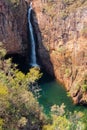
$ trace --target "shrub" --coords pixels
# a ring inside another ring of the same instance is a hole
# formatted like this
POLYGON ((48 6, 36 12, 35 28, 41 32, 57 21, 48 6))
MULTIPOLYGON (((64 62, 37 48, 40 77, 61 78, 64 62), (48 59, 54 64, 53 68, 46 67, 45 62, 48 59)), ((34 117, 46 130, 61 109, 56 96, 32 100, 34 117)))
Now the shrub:
POLYGON ((66 68, 65 71, 65 76, 68 77, 70 76, 71 72, 70 68, 66 68))
POLYGON ((76 0, 63 0, 64 4, 67 5, 73 4, 76 0))
POLYGON ((87 84, 84 84, 81 86, 82 92, 86 92, 87 90, 87 84))
POLYGON ((3 127, 4 121, 1 117, 0 119, 0 130, 3 130, 3 127))
POLYGON ((14 130, 12 129, 18 130, 20 126, 25 127, 28 122, 34 126, 36 123, 37 125, 43 122, 43 121, 45 117, 43 113, 42 114, 42 109, 41 109, 37 100, 33 94, 30 88, 33 84, 35 82, 40 78, 42 74, 41 75, 38 68, 33 68, 28 71, 30 72, 26 74, 26 75, 22 73, 22 72, 17 69, 15 64, 11 63, 11 61, 10 59, 6 60, 4 58, 5 53, 3 53, 4 51, 5 50, 0 47, 0 53, 1 51, 0 60, 0 128, 6 130, 14 130))
POLYGON ((87 27, 84 27, 81 32, 83 37, 86 38, 87 38, 87 27))
POLYGON ((68 16, 68 12, 67 12, 64 10, 60 12, 60 16, 62 20, 65 20, 68 16))
POLYGON ((52 123, 47 125, 44 125, 43 130, 85 130, 86 127, 83 120, 82 120, 84 116, 82 112, 76 112, 76 111, 73 113, 68 113, 68 115, 67 117, 65 113, 64 110, 65 112, 64 107, 65 109, 64 103, 63 105, 59 107, 59 106, 56 105, 52 107, 52 123), (60 112, 61 113, 61 109, 62 108, 63 113, 64 114, 59 114, 59 110, 60 112), (54 110, 54 112, 53 114, 53 110, 54 110), (53 108, 57 108, 55 109, 54 109, 53 108), (56 110, 56 114, 55 111, 55 110, 56 110))

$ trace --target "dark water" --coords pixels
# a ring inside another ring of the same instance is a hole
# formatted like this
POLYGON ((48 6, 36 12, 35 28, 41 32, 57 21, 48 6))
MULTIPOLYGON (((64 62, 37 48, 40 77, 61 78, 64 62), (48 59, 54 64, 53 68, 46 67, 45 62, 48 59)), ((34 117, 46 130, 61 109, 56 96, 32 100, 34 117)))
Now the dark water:
POLYGON ((45 73, 40 81, 40 83, 39 83, 42 90, 40 93, 41 97, 39 98, 39 102, 40 104, 43 108, 45 113, 48 114, 50 113, 50 110, 51 106, 55 104, 60 105, 63 103, 65 104, 66 108, 65 110, 68 111, 72 111, 70 112, 77 111, 83 111, 87 109, 87 108, 82 106, 78 106, 74 105, 70 97, 67 96, 67 93, 64 87, 58 83, 55 79, 51 78, 48 74, 45 73))

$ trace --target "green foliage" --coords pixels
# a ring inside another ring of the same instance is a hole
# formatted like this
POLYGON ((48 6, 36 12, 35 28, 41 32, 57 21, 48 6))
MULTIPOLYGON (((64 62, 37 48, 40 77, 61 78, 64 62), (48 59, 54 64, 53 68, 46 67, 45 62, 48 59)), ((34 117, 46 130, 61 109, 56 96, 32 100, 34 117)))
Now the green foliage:
POLYGON ((18 4, 19 4, 19 0, 6 0, 9 2, 15 4, 13 3, 18 4))
POLYGON ((0 41, 0 60, 5 56, 6 52, 7 51, 3 48, 2 47, 3 45, 0 41))
POLYGON ((83 37, 86 38, 87 38, 87 26, 85 27, 81 30, 81 32, 83 37))
POLYGON ((62 47, 58 47, 57 51, 60 53, 67 51, 66 50, 65 46, 60 46, 62 47))
POLYGON ((65 72, 66 77, 69 77, 71 73, 71 71, 68 67, 67 69, 66 67, 65 72))
POLYGON ((54 115, 60 116, 64 115, 65 111, 65 109, 64 111, 65 105, 63 103, 60 107, 57 105, 53 105, 51 108, 51 113, 54 115))
POLYGON ((67 12, 64 10, 60 12, 60 16, 64 21, 68 16, 68 12, 67 12))
POLYGON ((72 4, 77 0, 63 0, 64 4, 68 5, 72 4))
MULTIPOLYGON (((12 11, 16 12, 17 7, 18 8, 20 1, 21 0, 6 0, 6 2, 7 2, 9 6, 12 11)), ((16 13, 15 15, 17 15, 16 13)))
MULTIPOLYGON (((26 74, 26 75, 17 69, 16 70, 16 65, 11 63, 11 59, 6 60, 4 59, 4 55, 6 54, 5 50, 0 46, 1 53, 0 58, 0 130, 18 130, 22 128, 26 128, 26 124, 30 124, 30 126, 37 126, 36 130, 39 129, 40 125, 44 125, 43 124, 46 118, 41 109, 37 100, 33 94, 31 89, 33 85, 35 86, 38 79, 39 78, 40 78, 42 74, 40 74, 39 68, 33 68, 28 71, 30 72, 26 74)), ((66 116, 65 109, 65 105, 63 104, 60 106, 56 105, 52 106, 51 111, 51 115, 52 121, 51 123, 47 122, 46 125, 43 126, 43 130, 86 130, 86 128, 87 118, 85 117, 83 121, 84 114, 80 112, 68 113, 66 116)), ((86 76, 85 76, 83 85, 84 83, 86 86, 86 76)), ((65 72, 69 73, 68 70, 65 72)), ((31 130, 33 129, 31 128, 30 128, 31 130)))
POLYGON ((54 5, 55 4, 49 4, 44 7, 45 11, 46 14, 49 15, 50 18, 51 16, 52 20, 55 15, 54 6, 54 5))
POLYGON ((84 84, 81 86, 82 92, 86 92, 87 90, 87 84, 84 84))
POLYGON ((84 73, 83 80, 83 82, 81 84, 81 88, 82 92, 87 92, 87 77, 86 73, 84 73))
POLYGON ((29 77, 29 81, 31 82, 35 82, 36 81, 40 78, 41 78, 42 75, 39 71, 40 69, 36 67, 37 68, 31 68, 29 74, 28 72, 27 77, 29 77))
POLYGON ((18 126, 22 126, 22 127, 26 126, 27 120, 25 117, 23 117, 19 120, 18 125, 18 126))
POLYGON ((62 19, 63 20, 65 20, 71 12, 73 12, 80 7, 82 7, 87 6, 87 0, 55 0, 57 1, 52 0, 48 0, 48 2, 44 4, 43 10, 45 11, 43 11, 46 15, 50 16, 55 23, 56 26, 56 21, 54 20, 58 17, 62 19), (59 7, 59 14, 58 12, 57 8, 58 9, 59 7), (62 9, 61 7, 62 5, 62 9))
POLYGON ((53 118, 53 124, 52 125, 48 125, 43 127, 43 130, 70 130, 69 127, 70 129, 70 124, 69 120, 66 119, 66 117, 57 116, 59 117, 55 116, 53 118))
POLYGON ((45 125, 44 124, 43 130, 85 130, 86 127, 82 119, 83 119, 84 116, 82 112, 76 112, 76 111, 73 113, 68 113, 67 116, 64 109, 65 107, 63 103, 60 107, 56 105, 53 106, 51 110, 52 110, 52 113, 51 117, 52 115, 52 120, 53 120, 51 124, 45 125))
POLYGON ((0 47, 0 83, 0 130, 13 130, 13 129, 17 130, 22 127, 25 127, 28 122, 32 125, 39 124, 44 121, 45 117, 43 113, 42 114, 42 109, 40 108, 38 103, 35 97, 31 91, 30 87, 40 78, 42 74, 40 74, 39 68, 33 68, 28 71, 30 72, 25 75, 26 74, 24 74, 16 68, 16 65, 11 63, 11 59, 5 60, 4 57, 6 51, 1 47, 2 45, 0 47))
POLYGON ((3 126, 4 122, 2 118, 0 118, 0 130, 3 130, 3 126))

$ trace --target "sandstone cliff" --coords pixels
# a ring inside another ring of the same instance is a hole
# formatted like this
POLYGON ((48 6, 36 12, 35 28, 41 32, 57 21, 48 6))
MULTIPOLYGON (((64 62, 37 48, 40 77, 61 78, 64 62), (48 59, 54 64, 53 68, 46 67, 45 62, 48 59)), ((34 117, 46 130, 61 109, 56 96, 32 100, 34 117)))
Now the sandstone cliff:
MULTIPOLYGON (((69 93, 69 94, 73 99, 75 104, 76 103, 82 103, 87 104, 87 1, 85 0, 81 1, 77 0, 68 0, 70 1, 62 0, 49 0, 51 1, 45 0, 33 0, 33 7, 34 11, 32 17, 33 24, 34 30, 36 37, 38 52, 38 58, 41 62, 41 63, 50 74, 55 76, 66 88, 69 93)), ((8 54, 13 54, 18 53, 23 55, 23 54, 27 57, 29 45, 28 43, 27 22, 27 5, 25 1, 25 0, 19 0, 19 3, 12 3, 10 2, 8 7, 8 5, 7 0, 0 0, 0 42, 3 42, 5 47, 6 47, 8 54)), ((30 0, 26 0, 28 4, 30 0)))
POLYGON ((4 46, 6 49, 8 54, 13 54, 17 53, 21 54, 25 53, 25 51, 27 47, 27 38, 28 40, 27 35, 27 8, 26 4, 24 0, 20 1, 17 5, 16 1, 15 3, 12 3, 12 1, 6 0, 0 0, 0 42, 3 42, 4 46))
POLYGON ((42 61, 44 66, 47 66, 45 67, 50 69, 47 70, 50 71, 51 70, 48 61, 44 59, 46 58, 47 59, 49 52, 51 62, 52 62, 55 75, 58 80, 63 84, 64 84, 69 94, 73 99, 75 104, 76 103, 82 103, 87 104, 87 1, 81 1, 77 0, 71 1, 64 1, 66 0, 60 1, 56 0, 54 1, 34 0, 33 3, 33 7, 36 14, 33 19, 34 19, 34 26, 37 34, 38 44, 38 53, 39 57, 42 61), (43 43, 45 50, 45 52, 42 46, 43 43), (37 25, 38 22, 39 28, 37 25), (39 37, 42 36, 42 39, 39 37), (37 18, 36 20, 35 17, 37 18))

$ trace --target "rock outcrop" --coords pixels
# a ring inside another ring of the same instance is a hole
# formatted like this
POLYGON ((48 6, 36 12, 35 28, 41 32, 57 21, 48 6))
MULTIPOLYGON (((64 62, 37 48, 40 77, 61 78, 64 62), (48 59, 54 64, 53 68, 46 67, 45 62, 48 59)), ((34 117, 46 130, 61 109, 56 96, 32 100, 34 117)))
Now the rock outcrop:
POLYGON ((49 1, 34 0, 33 3, 33 7, 36 14, 37 21, 34 17, 34 26, 36 29, 37 36, 38 42, 38 54, 41 60, 42 60, 43 66, 44 64, 50 73, 50 65, 45 58, 48 59, 48 54, 49 54, 51 62, 53 66, 54 72, 57 79, 64 85, 76 104, 78 103, 87 104, 87 2, 85 1, 82 2, 78 0, 74 2, 68 3, 65 1, 56 1, 58 0, 47 2, 49 1), (38 30, 37 24, 38 22, 39 28, 38 30), (42 39, 39 39, 41 35, 42 39), (42 46, 44 46, 44 50, 43 48, 42 46), (42 41, 43 45, 41 43, 42 41))
POLYGON ((6 49, 8 54, 13 54, 17 53, 20 54, 24 54, 27 47, 27 38, 28 40, 27 35, 27 7, 25 1, 23 0, 22 1, 20 0, 19 5, 15 4, 17 3, 12 3, 7 0, 0 0, 0 42, 3 42, 4 46, 6 49))

